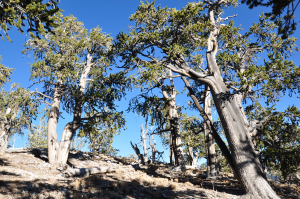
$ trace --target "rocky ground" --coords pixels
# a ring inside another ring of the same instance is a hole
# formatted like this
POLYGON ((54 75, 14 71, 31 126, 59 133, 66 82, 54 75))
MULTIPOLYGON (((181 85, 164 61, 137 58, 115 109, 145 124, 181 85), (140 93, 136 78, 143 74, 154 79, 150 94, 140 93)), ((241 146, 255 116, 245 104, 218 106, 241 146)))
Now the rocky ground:
MULTIPOLYGON (((56 168, 47 163, 47 156, 46 151, 34 151, 26 153, 8 153, 0 158, 0 199, 5 198, 93 198, 97 199, 120 198, 139 198, 143 199, 148 198, 200 198, 225 199, 239 198, 243 194, 240 184, 230 176, 224 175, 217 179, 210 179, 205 177, 200 170, 196 169, 192 170, 190 169, 183 173, 178 172, 168 165, 160 163, 143 166, 136 163, 134 159, 109 156, 86 152, 72 151, 69 157, 68 168, 56 168), (67 173, 73 169, 80 168, 96 168, 94 167, 107 168, 105 172, 92 174, 83 171, 79 176, 68 176, 67 173)), ((283 198, 300 198, 300 186, 295 184, 290 185, 277 183, 269 181, 275 191, 283 198)))

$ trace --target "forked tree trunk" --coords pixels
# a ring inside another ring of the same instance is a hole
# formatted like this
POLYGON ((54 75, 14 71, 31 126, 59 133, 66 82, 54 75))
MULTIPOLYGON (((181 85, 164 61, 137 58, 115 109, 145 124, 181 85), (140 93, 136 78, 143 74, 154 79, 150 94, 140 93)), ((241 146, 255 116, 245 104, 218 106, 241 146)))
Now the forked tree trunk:
MULTIPOLYGON (((216 164, 216 156, 214 140, 212 136, 211 131, 207 124, 205 122, 204 125, 205 143, 206 150, 207 162, 207 174, 210 176, 215 176, 217 175, 216 164)), ((204 110, 210 120, 212 120, 211 109, 211 100, 209 88, 207 85, 205 89, 204 106, 204 110)))
POLYGON ((75 97, 75 105, 73 113, 73 121, 68 123, 65 127, 62 133, 62 136, 60 144, 58 143, 57 136, 57 130, 56 130, 59 113, 60 104, 62 96, 63 90, 59 85, 62 83, 58 81, 56 85, 52 105, 51 104, 50 116, 48 122, 48 156, 50 164, 60 166, 64 166, 67 162, 68 157, 70 149, 71 142, 73 137, 77 130, 80 126, 81 122, 81 116, 83 103, 82 98, 83 93, 86 87, 87 77, 91 69, 92 65, 92 56, 89 54, 87 54, 86 60, 86 65, 84 69, 80 78, 79 85, 79 89, 75 97))

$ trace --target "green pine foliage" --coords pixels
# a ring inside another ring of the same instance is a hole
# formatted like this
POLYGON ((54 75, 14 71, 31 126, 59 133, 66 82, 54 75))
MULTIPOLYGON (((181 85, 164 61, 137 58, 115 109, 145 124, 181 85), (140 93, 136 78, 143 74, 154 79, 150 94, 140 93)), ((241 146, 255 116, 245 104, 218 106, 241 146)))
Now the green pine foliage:
POLYGON ((85 117, 75 118, 79 123, 80 137, 86 137, 91 144, 90 147, 94 148, 94 139, 100 139, 99 136, 111 136, 117 133, 125 124, 125 120, 121 112, 117 111, 115 101, 119 101, 125 94, 126 89, 130 88, 129 82, 124 72, 113 73, 114 56, 111 51, 111 43, 112 39, 109 34, 103 33, 101 28, 97 27, 90 30, 85 29, 83 23, 78 21, 73 15, 63 17, 62 13, 57 13, 59 20, 56 22, 58 26, 54 28, 55 34, 47 33, 43 33, 41 38, 31 34, 31 38, 26 43, 24 53, 34 52, 35 63, 31 64, 31 80, 36 82, 33 84, 43 83, 43 92, 36 91, 36 95, 40 101, 49 105, 53 102, 54 90, 61 89, 58 94, 61 98, 60 107, 69 114, 73 114, 75 106, 81 108, 85 117), (109 129, 110 133, 102 133, 104 128, 109 129), (86 79, 80 79, 84 74, 88 74, 86 79), (90 70, 86 71, 88 63, 90 70), (86 85, 82 88, 81 89, 81 85, 86 85))
MULTIPOLYGON (((198 158, 206 158, 205 142, 204 133, 204 123, 198 117, 194 116, 189 116, 186 114, 181 114, 180 119, 180 123, 182 135, 182 139, 183 143, 182 142, 184 153, 188 154, 189 147, 192 147, 192 150, 194 154, 194 156, 198 156, 198 158)), ((188 156, 187 159, 188 161, 188 156)))
POLYGON ((0 121, 1 129, 5 131, 7 135, 12 136, 14 133, 23 135, 24 128, 29 129, 32 123, 32 120, 36 118, 38 109, 38 103, 34 100, 32 96, 32 92, 28 91, 28 90, 21 87, 17 84, 12 84, 10 89, 7 93, 3 87, 0 92, 1 97, 0 98, 0 121))
MULTIPOLYGON (((10 36, 9 38, 8 32, 13 26, 17 28, 21 33, 24 33, 24 28, 27 22, 29 27, 27 31, 35 31, 38 35, 38 31, 51 31, 51 28, 58 25, 54 22, 58 19, 53 15, 59 10, 57 6, 58 2, 57 0, 52 0, 47 2, 42 0, 1 0, 0 3, 1 4, 0 9, 0 20, 1 28, 0 28, 8 40, 11 41, 10 36)), ((4 38, 1 33, 0 35, 4 41, 4 38)))
POLYGON ((28 137, 28 141, 27 148, 47 148, 47 123, 44 116, 43 118, 40 118, 40 121, 38 125, 33 125, 33 123, 30 129, 29 128, 28 137))
MULTIPOLYGON (((255 129, 259 130, 262 124, 268 126, 267 122, 273 116, 280 120, 281 114, 286 115, 289 111, 278 113, 273 108, 269 111, 261 109, 255 116, 248 113, 258 108, 258 104, 265 102, 270 108, 286 95, 299 95, 300 69, 289 57, 299 48, 295 45, 296 37, 279 37, 276 31, 280 24, 272 22, 273 18, 263 13, 260 17, 258 23, 254 23, 247 31, 234 25, 234 21, 225 22, 229 19, 221 18, 216 23, 218 49, 216 59, 220 74, 229 92, 224 95, 224 99, 240 95, 242 102, 247 103, 245 111, 251 125, 255 123, 254 127, 249 127, 249 134, 255 129), (263 55, 267 56, 262 62, 257 61, 263 55)), ((203 63, 204 52, 207 47, 207 42, 212 26, 209 21, 208 15, 204 12, 206 4, 201 2, 190 3, 184 8, 180 10, 155 6, 155 2, 150 3, 146 1, 139 6, 136 12, 129 19, 135 23, 129 34, 122 32, 116 37, 115 47, 124 62, 123 68, 146 72, 141 77, 142 84, 150 79, 154 84, 156 79, 166 73, 166 69, 171 69, 173 73, 188 77, 190 81, 198 79, 209 82, 209 76, 214 76, 203 63)), ((237 1, 229 1, 216 8, 215 12, 216 16, 222 13, 225 8, 231 5, 235 6, 237 1)), ((283 132, 289 131, 291 124, 299 128, 299 125, 284 117, 285 127, 289 129, 283 132)), ((202 84, 192 83, 195 89, 199 89, 202 84)), ((197 94, 198 99, 202 99, 201 90, 197 94)), ((273 131, 279 137, 282 132, 273 131)), ((152 107, 148 104, 143 107, 152 107)), ((267 127, 269 131, 273 127, 267 127)), ((145 116, 147 111, 142 112, 145 116)), ((295 171, 291 166, 291 170, 295 171)))
POLYGON ((275 22, 276 25, 278 25, 278 34, 283 36, 282 37, 282 38, 286 38, 291 34, 293 34, 296 29, 297 25, 297 20, 295 23, 295 20, 296 10, 300 2, 299 0, 283 0, 285 1, 279 0, 242 0, 242 3, 246 3, 249 7, 251 9, 258 6, 268 7, 272 7, 272 11, 268 13, 266 13, 266 15, 271 17, 271 20, 275 22))
POLYGON ((257 135, 257 145, 260 152, 262 165, 269 171, 279 171, 281 175, 283 180, 286 180, 289 175, 300 171, 300 129, 299 125, 300 119, 300 112, 295 106, 291 106, 283 113, 281 113, 275 117, 273 117, 266 123, 262 127, 257 135))

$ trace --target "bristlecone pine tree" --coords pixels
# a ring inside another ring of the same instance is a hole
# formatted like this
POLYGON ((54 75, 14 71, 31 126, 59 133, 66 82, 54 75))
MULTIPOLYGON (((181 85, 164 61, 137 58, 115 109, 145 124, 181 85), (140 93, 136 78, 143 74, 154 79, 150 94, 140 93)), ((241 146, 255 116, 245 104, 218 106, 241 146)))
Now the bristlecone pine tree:
POLYGON ((15 133, 19 134, 23 134, 23 129, 28 128, 29 130, 32 120, 36 117, 38 105, 32 97, 32 93, 28 90, 21 87, 17 84, 11 84, 10 89, 7 93, 4 88, 6 83, 10 81, 10 76, 12 73, 13 69, 9 68, 5 66, 0 63, 0 98, 0 155, 4 155, 8 145, 8 138, 15 134, 15 133))
POLYGON ((44 117, 40 118, 40 121, 38 125, 33 125, 32 123, 30 130, 29 128, 28 137, 28 142, 29 142, 27 147, 30 148, 47 148, 47 123, 45 119, 45 115, 44 117))
POLYGON ((203 125, 204 127, 203 121, 200 120, 200 118, 193 116, 188 116, 184 114, 180 114, 180 123, 182 134, 183 142, 183 146, 185 154, 187 154, 187 161, 189 165, 193 166, 197 166, 197 162, 199 157, 205 157, 205 142, 203 130, 204 131, 203 125))
POLYGON ((84 27, 82 23, 72 16, 63 17, 59 12, 56 16, 60 17, 59 26, 53 30, 55 34, 43 34, 41 39, 31 34, 31 38, 26 43, 24 53, 33 51, 36 59, 35 63, 31 64, 31 80, 35 80, 35 83, 42 83, 44 89, 42 92, 36 91, 37 96, 44 102, 50 106, 48 125, 48 155, 49 163, 53 165, 63 166, 66 164, 70 148, 71 141, 77 130, 85 123, 96 124, 98 119, 104 122, 109 121, 116 124, 119 127, 123 126, 125 122, 120 112, 116 111, 114 102, 121 99, 125 91, 126 85, 126 81, 123 73, 109 73, 111 64, 113 60, 109 52, 112 38, 107 34, 102 33, 99 27, 93 29, 88 32, 84 27), (59 143, 57 137, 57 127, 58 119, 61 113, 61 107, 65 111, 73 116, 73 120, 66 125, 62 133, 61 143, 59 143), (87 117, 81 117, 84 112, 87 117))
POLYGON ((35 119, 37 114, 38 106, 37 102, 32 98, 32 92, 28 91, 29 90, 23 88, 16 84, 12 84, 10 90, 7 92, 4 91, 4 88, 1 88, 0 95, 1 96, 0 101, 0 155, 4 155, 8 145, 8 138, 14 134, 23 134, 23 129, 30 129, 31 124, 33 119, 35 119))
POLYGON ((114 136, 117 135, 120 131, 120 125, 112 120, 101 120, 101 118, 95 120, 95 124, 91 123, 87 123, 83 124, 79 131, 78 137, 83 138, 87 141, 88 147, 91 151, 96 152, 101 154, 116 155, 118 151, 118 150, 113 147, 112 145, 114 136))
POLYGON ((142 88, 143 93, 131 99, 128 110, 136 112, 146 118, 146 122, 150 119, 151 125, 155 125, 158 127, 154 131, 155 134, 160 134, 170 132, 168 141, 170 145, 170 162, 172 165, 173 159, 173 155, 175 160, 175 165, 184 168, 185 166, 184 153, 183 155, 182 143, 179 120, 180 108, 176 103, 176 96, 178 93, 174 84, 172 76, 172 72, 170 70, 166 70, 160 73, 152 73, 146 70, 139 70, 136 75, 135 82, 134 80, 135 86, 142 88), (149 95, 150 91, 156 90, 155 89, 162 93, 162 98, 155 94, 153 96, 149 95), (165 79, 170 79, 170 86, 166 83, 165 79))
POLYGON ((124 68, 143 68, 150 73, 157 73, 166 68, 172 70, 174 74, 207 85, 210 89, 214 103, 223 127, 230 149, 232 161, 231 165, 246 194, 245 197, 254 198, 279 198, 265 179, 263 171, 252 141, 251 132, 265 120, 259 120, 251 125, 243 108, 242 101, 250 98, 255 101, 261 96, 265 97, 272 101, 289 89, 298 88, 300 70, 288 58, 295 48, 295 38, 280 39, 272 30, 277 26, 268 20, 266 16, 261 16, 259 22, 253 25, 248 32, 240 33, 240 28, 233 26, 233 22, 223 23, 230 17, 222 18, 221 15, 226 7, 237 4, 237 0, 217 0, 194 3, 190 3, 181 10, 157 7, 152 3, 141 3, 136 12, 129 18, 136 23, 129 34, 121 33, 117 36, 116 48, 124 61, 124 68), (201 69, 193 60, 200 58, 197 54, 205 52, 207 66, 201 69), (268 52, 263 65, 257 63, 259 52, 268 52))

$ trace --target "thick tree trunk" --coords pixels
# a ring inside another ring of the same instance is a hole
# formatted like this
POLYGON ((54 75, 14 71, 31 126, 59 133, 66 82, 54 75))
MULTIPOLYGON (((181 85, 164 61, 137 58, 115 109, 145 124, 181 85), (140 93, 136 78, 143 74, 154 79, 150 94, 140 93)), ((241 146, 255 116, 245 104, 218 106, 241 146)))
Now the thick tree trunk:
MULTIPOLYGON (((206 150, 207 162, 207 174, 210 176, 215 176, 217 175, 216 164, 216 157, 214 140, 212 136, 211 131, 207 124, 205 122, 204 125, 205 143, 206 150)), ((210 120, 212 120, 211 109, 211 101, 210 92, 208 86, 206 86, 205 91, 204 106, 204 110, 210 120)))
POLYGON ((81 125, 81 116, 83 103, 82 98, 83 93, 86 87, 87 77, 91 69, 92 65, 92 56, 89 54, 87 54, 86 60, 86 65, 84 69, 80 78, 79 85, 79 89, 75 98, 75 104, 73 116, 73 121, 68 123, 65 127, 62 134, 62 138, 60 144, 58 143, 57 136, 57 130, 56 130, 59 113, 59 109, 62 96, 62 87, 58 86, 62 83, 59 80, 57 83, 55 89, 52 105, 51 104, 50 117, 48 123, 48 156, 50 164, 59 166, 63 166, 67 163, 68 156, 70 149, 70 145, 73 137, 76 131, 81 125))
POLYGON ((65 126, 65 127, 63 131, 61 141, 59 147, 57 151, 57 155, 56 164, 61 167, 62 167, 65 165, 66 165, 70 149, 70 147, 73 135, 74 134, 72 130, 72 121, 65 126))
MULTIPOLYGON (((208 67, 212 75, 205 78, 206 83, 208 84, 211 90, 215 105, 222 123, 224 130, 231 152, 237 176, 249 198, 279 198, 268 183, 264 177, 258 157, 256 155, 248 129, 249 125, 240 102, 242 98, 240 95, 236 94, 235 95, 231 94, 224 83, 216 61, 216 54, 218 49, 216 36, 218 32, 217 28, 211 34, 208 40, 208 47, 206 55, 208 67)), ((214 14, 211 7, 209 13, 210 21, 214 23, 214 14)))
POLYGON ((8 145, 8 136, 5 131, 2 131, 2 133, 0 129, 0 156, 4 155, 7 149, 8 145))
MULTIPOLYGON (((57 124, 59 115, 60 105, 62 95, 61 94, 61 90, 60 86, 55 86, 55 89, 53 99, 51 106, 50 111, 48 122, 48 144, 47 142, 48 150, 48 159, 49 163, 53 165, 57 165, 57 160, 56 162, 57 156, 57 151, 59 147, 59 145, 57 137, 57 124)), ((59 82, 59 80, 57 85, 62 82, 59 82)))
MULTIPOLYGON (((179 124, 179 120, 178 116, 177 109, 173 110, 172 120, 170 120, 171 126, 171 133, 173 136, 172 140, 173 144, 174 153, 175 161, 175 165, 184 168, 185 166, 185 162, 183 154, 182 143, 180 131, 179 124)), ((176 105, 174 106, 176 107, 176 105)))
POLYGON ((235 171, 235 165, 234 165, 232 156, 226 145, 217 132, 213 126, 211 121, 207 115, 197 99, 193 90, 190 86, 189 83, 186 78, 182 76, 183 77, 181 77, 189 91, 189 94, 198 110, 199 110, 200 115, 203 117, 205 123, 210 130, 210 133, 211 131, 213 137, 218 145, 223 155, 233 170, 234 173, 235 171))
POLYGON ((260 166, 259 160, 256 155, 252 142, 251 138, 249 134, 242 118, 243 116, 240 112, 239 107, 236 106, 235 99, 226 100, 222 103, 216 101, 220 100, 221 93, 217 94, 213 93, 215 99, 217 109, 219 113, 228 142, 231 150, 237 176, 243 187, 245 191, 249 196, 251 198, 279 198, 272 189, 266 180, 265 180, 263 172, 260 166))

